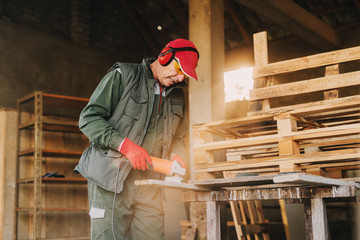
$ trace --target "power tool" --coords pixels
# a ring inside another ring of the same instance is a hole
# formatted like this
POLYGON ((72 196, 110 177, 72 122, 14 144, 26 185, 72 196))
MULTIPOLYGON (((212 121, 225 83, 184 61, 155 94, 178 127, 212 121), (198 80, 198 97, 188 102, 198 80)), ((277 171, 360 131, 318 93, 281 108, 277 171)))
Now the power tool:
POLYGON ((182 181, 184 177, 186 172, 186 168, 181 167, 181 164, 177 161, 170 161, 168 160, 155 157, 151 157, 152 163, 152 165, 147 165, 148 169, 153 171, 156 172, 162 173, 167 175, 167 177, 165 177, 165 181, 181 182, 182 181))

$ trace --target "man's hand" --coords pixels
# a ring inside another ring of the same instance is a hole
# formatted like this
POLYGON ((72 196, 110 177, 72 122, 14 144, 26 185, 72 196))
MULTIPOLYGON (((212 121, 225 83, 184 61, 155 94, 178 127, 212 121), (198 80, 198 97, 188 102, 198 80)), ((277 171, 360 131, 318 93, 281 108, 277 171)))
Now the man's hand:
POLYGON ((171 155, 171 162, 177 161, 181 166, 181 167, 186 169, 186 165, 185 161, 178 155, 173 153, 171 155))
POLYGON ((146 168, 146 163, 147 161, 149 165, 153 165, 150 157, 146 150, 138 145, 134 143, 130 140, 130 139, 126 138, 125 139, 122 144, 121 146, 120 144, 118 151, 122 153, 125 157, 131 161, 133 168, 144 171, 146 168))

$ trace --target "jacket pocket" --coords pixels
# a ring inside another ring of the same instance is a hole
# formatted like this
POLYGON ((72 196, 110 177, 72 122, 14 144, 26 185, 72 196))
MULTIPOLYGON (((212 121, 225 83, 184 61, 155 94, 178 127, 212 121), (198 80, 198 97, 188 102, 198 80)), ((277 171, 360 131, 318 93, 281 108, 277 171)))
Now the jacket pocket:
POLYGON ((128 175, 132 167, 131 163, 120 153, 114 150, 108 148, 104 148, 98 145, 91 144, 83 153, 80 159, 79 163, 76 167, 75 170, 82 174, 85 178, 95 183, 104 189, 118 193, 122 191, 124 181, 128 175))
POLYGON ((142 98, 136 99, 136 96, 130 96, 127 102, 123 113, 119 118, 114 125, 114 126, 117 130, 123 136, 129 137, 131 131, 135 123, 140 120, 141 122, 141 115, 142 117, 144 111, 146 111, 146 100, 142 98))
POLYGON ((139 98, 136 96, 130 96, 125 109, 124 114, 129 117, 135 120, 139 120, 141 114, 145 105, 147 99, 139 98))

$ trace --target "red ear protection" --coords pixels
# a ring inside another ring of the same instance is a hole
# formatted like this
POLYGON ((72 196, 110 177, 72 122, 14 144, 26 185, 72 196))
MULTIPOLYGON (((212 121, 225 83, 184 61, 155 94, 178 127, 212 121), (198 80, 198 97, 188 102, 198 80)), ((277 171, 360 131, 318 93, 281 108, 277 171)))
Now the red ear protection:
POLYGON ((158 57, 159 62, 162 66, 166 66, 174 59, 175 55, 175 51, 170 47, 165 47, 161 52, 158 57))
POLYGON ((175 56, 175 52, 178 51, 192 51, 197 53, 198 58, 199 58, 199 54, 197 50, 195 48, 191 47, 183 47, 179 48, 165 47, 161 52, 158 57, 159 62, 162 66, 166 66, 171 63, 175 56))

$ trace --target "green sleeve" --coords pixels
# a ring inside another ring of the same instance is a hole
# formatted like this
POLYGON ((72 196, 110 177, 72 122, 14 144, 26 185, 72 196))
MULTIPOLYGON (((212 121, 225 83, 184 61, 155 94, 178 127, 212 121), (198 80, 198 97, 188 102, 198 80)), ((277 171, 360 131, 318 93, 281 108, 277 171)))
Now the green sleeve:
POLYGON ((109 119, 117 105, 123 91, 122 80, 122 76, 119 70, 113 70, 105 75, 91 96, 87 105, 80 114, 79 125, 80 130, 88 137, 91 142, 117 150, 122 141, 124 140, 125 136, 121 136, 107 121, 109 119))

